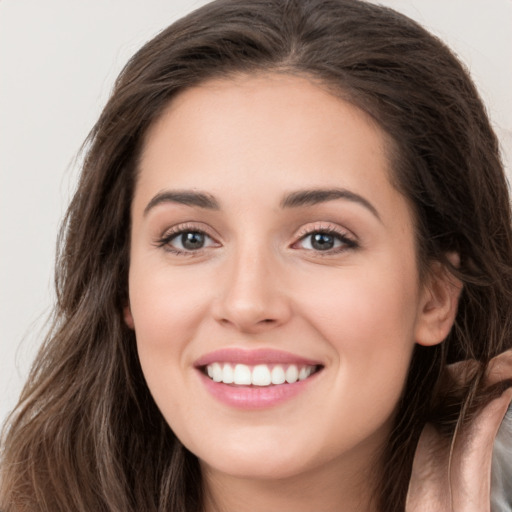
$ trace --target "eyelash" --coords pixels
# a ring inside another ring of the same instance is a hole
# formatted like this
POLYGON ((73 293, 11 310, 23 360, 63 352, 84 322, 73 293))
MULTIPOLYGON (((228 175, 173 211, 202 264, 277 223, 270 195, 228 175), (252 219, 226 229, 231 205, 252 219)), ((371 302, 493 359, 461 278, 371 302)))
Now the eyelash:
POLYGON ((339 254, 348 250, 359 249, 359 243, 345 231, 343 231, 336 227, 331 225, 319 224, 321 225, 316 225, 310 228, 308 227, 303 229, 299 235, 297 241, 292 244, 292 247, 312 236, 316 234, 330 235, 342 244, 338 247, 322 251, 323 250, 305 249, 306 250, 315 252, 315 255, 325 257, 339 254))
POLYGON ((203 228, 189 224, 176 226, 165 232, 163 236, 157 240, 155 245, 160 248, 162 248, 166 251, 176 255, 183 256, 192 257, 200 255, 204 247, 197 250, 181 250, 170 245, 173 240, 186 233, 197 233, 205 236, 214 241, 214 238, 203 228))
MULTIPOLYGON (((291 246, 292 248, 301 242, 316 234, 329 235, 341 242, 341 246, 325 250, 303 249, 307 251, 311 251, 320 256, 328 256, 338 254, 347 250, 360 248, 358 242, 351 237, 345 232, 331 226, 320 225, 305 229, 298 235, 298 239, 291 246)), ((200 255, 206 247, 202 247, 196 250, 183 250, 172 246, 171 242, 180 236, 187 233, 197 233, 203 235, 216 243, 213 237, 205 230, 197 226, 186 224, 188 225, 178 225, 165 232, 163 236, 156 241, 156 246, 176 255, 192 257, 200 255)))

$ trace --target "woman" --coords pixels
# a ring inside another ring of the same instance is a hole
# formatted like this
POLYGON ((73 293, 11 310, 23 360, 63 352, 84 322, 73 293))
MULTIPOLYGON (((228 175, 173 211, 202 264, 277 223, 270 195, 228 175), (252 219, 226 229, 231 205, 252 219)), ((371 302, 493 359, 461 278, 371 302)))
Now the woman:
POLYGON ((442 44, 410 20, 390 10, 360 2, 340 0, 290 1, 216 1, 172 25, 139 51, 120 75, 112 96, 90 136, 81 180, 67 215, 57 273, 58 309, 55 323, 38 358, 4 441, 1 505, 6 511, 45 510, 365 510, 475 509, 487 506, 489 451, 481 448, 492 441, 512 397, 504 352, 511 348, 512 242, 509 200, 496 140, 474 87, 460 64, 442 44), (446 475, 441 481, 423 479, 423 474, 446 475), (472 482, 485 483, 475 494, 472 482))

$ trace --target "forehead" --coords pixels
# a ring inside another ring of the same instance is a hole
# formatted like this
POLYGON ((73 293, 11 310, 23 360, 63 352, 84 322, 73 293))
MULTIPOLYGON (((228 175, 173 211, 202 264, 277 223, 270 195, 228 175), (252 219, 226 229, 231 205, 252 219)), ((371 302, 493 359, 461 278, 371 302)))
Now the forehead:
POLYGON ((261 194, 263 188, 266 194, 296 188, 345 187, 363 195, 374 196, 376 202, 394 202, 400 194, 391 186, 388 153, 389 139, 369 115, 341 98, 321 84, 304 77, 274 73, 213 80, 185 90, 173 99, 160 117, 147 132, 141 157, 136 197, 144 194, 146 202, 154 194, 165 188, 207 188, 212 194, 261 194))
MULTIPOLYGON (((211 123, 216 115, 218 122, 227 128, 232 121, 239 121, 249 114, 252 121, 260 120, 268 123, 268 129, 277 122, 276 115, 287 113, 280 120, 280 124, 288 129, 285 134, 298 136, 294 127, 300 128, 306 122, 311 133, 316 128, 315 123, 320 117, 322 129, 340 128, 333 122, 342 110, 345 121, 353 120, 373 131, 383 144, 383 149, 392 142, 369 114, 352 104, 349 94, 315 78, 282 72, 267 73, 259 72, 253 74, 235 74, 227 77, 208 80, 197 85, 178 92, 146 133, 145 141, 148 142, 163 123, 167 124, 171 116, 176 124, 181 123, 183 129, 185 123, 198 132, 198 128, 208 128, 203 125, 205 115, 211 123), (198 121, 203 126, 192 126, 193 121, 198 121)), ((201 130, 203 136, 208 130, 201 130)))

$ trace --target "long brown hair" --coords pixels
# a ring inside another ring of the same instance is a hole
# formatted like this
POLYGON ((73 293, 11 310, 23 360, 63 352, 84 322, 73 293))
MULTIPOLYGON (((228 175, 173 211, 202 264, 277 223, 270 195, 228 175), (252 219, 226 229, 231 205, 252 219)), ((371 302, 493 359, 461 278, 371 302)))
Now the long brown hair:
POLYGON ((138 360, 133 332, 124 324, 122 311, 127 299, 130 210, 140 150, 145 133, 176 93, 211 78, 264 70, 294 73, 315 78, 372 116, 393 142, 389 149, 395 185, 411 202, 415 215, 421 269, 437 259, 464 284, 455 326, 443 344, 428 348, 417 346, 386 452, 376 499, 381 512, 403 511, 414 450, 421 429, 435 414, 446 363, 473 358, 483 363, 460 397, 456 411, 469 407, 489 358, 512 346, 512 237, 509 199, 497 142, 477 92, 464 68, 442 43, 408 18, 392 10, 355 0, 217 0, 181 19, 149 42, 131 59, 119 77, 111 97, 88 138, 80 181, 62 227, 56 273, 57 304, 53 326, 46 338, 18 404, 3 432, 0 504, 4 512, 45 511, 189 512, 201 510, 202 491, 198 460, 180 444, 158 410, 148 390, 138 360), (452 251, 460 255, 460 265, 455 269, 445 256, 452 251))

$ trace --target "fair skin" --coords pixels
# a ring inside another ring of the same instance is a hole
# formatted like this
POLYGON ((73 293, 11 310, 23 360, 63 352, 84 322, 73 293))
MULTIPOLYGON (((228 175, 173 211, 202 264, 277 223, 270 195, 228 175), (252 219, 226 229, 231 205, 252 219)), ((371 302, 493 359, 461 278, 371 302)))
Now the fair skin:
POLYGON ((177 437, 199 458, 207 492, 206 510, 236 511, 338 511, 375 510, 369 501, 379 452, 388 436, 415 342, 430 345, 443 341, 455 316, 458 290, 445 280, 445 273, 434 271, 427 284, 419 282, 413 220, 407 200, 391 185, 385 135, 362 111, 305 78, 280 74, 213 80, 185 91, 175 98, 147 135, 133 202, 127 324, 135 330, 142 369, 155 401, 177 437), (312 371, 297 383, 245 385, 219 382, 217 373, 226 365, 244 364, 251 371, 260 366, 265 377, 277 366, 312 371))
MULTIPOLYGON (((490 512, 491 480, 491 470, 494 442, 503 419, 512 399, 512 389, 509 388, 479 411, 473 419, 461 428, 453 442, 440 434, 433 425, 427 424, 421 436, 416 450, 406 504, 406 512, 490 512)), ((493 358, 488 368, 485 385, 489 387, 512 377, 512 349, 493 358)), ((454 379, 454 386, 463 384, 466 371, 477 363, 473 361, 462 361, 449 366, 449 371, 454 379)))

